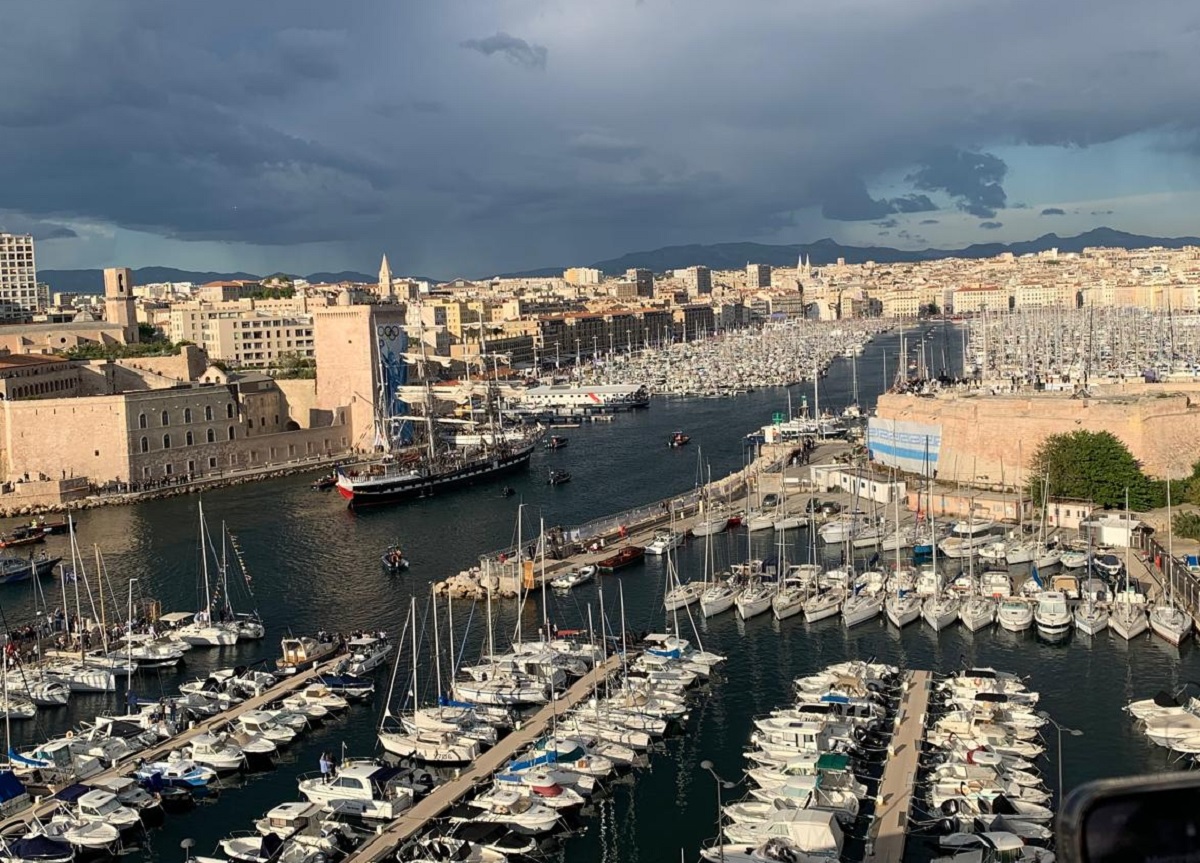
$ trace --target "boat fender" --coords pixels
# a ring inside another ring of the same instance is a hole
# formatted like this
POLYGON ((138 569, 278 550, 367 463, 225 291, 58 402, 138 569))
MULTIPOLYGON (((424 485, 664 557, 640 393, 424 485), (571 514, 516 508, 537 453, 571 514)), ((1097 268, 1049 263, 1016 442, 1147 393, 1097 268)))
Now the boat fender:
POLYGON ((582 758, 576 761, 576 766, 579 768, 585 768, 589 765, 586 758, 582 758))

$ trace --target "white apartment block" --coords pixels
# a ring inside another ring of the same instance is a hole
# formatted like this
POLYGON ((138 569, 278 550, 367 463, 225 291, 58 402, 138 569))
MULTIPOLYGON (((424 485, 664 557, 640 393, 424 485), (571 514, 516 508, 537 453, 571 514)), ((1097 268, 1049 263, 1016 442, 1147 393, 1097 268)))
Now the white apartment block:
MULTIPOLYGON (((37 281, 33 239, 31 235, 19 235, 0 233, 0 320, 24 320, 41 309, 37 281)), ((48 294, 44 299, 48 301, 48 294)))
POLYGON ((247 314, 220 312, 202 324, 203 345, 210 359, 219 360, 237 368, 270 368, 278 365, 283 354, 294 354, 304 358, 314 358, 313 323, 311 315, 281 316, 257 312, 247 314))

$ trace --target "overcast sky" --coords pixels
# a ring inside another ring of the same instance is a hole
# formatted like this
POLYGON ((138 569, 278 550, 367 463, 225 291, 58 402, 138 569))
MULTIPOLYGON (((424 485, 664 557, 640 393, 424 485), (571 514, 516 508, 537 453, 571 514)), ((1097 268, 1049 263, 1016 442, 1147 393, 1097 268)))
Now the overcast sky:
POLYGON ((847 243, 923 247, 1074 233, 1099 225, 1158 235, 1199 234, 1200 6, 1183 0, 845 0, 833 4, 792 0, 417 0, 165 2, 161 0, 8 0, 0 44, 0 229, 35 233, 40 268, 156 264, 211 270, 374 270, 385 251, 396 273, 483 275, 532 267, 577 264, 670 244, 730 241, 807 242, 828 236, 847 243))

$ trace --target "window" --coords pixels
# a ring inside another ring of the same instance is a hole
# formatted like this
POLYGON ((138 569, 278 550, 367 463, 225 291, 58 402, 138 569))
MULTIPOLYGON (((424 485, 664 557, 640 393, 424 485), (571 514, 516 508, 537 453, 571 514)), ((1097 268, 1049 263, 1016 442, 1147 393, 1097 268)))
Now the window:
POLYGON ((143 453, 147 453, 149 449, 148 438, 143 436, 140 440, 140 451, 143 453))
POLYGON ((169 414, 165 409, 161 414, 161 425, 165 427, 169 425, 169 414))
POLYGON ((207 443, 215 443, 215 433, 214 429, 210 428, 206 432, 207 439, 207 443))
POLYGON ((145 413, 141 413, 139 416, 139 429, 147 429, 147 418, 145 413))
POLYGON ((251 418, 247 418, 247 425, 248 429, 253 428, 253 419, 251 418))
POLYGON ((168 450, 171 446, 171 439, 169 434, 163 434, 163 448, 168 450))
POLYGON ((229 426, 228 431, 228 440, 235 440, 235 430, 234 426, 229 426))
POLYGON ((192 412, 190 408, 185 408, 184 413, 184 420, 185 424, 192 422, 192 412))
POLYGON ((227 403, 227 418, 233 418, 234 414, 234 406, 232 402, 227 403))
POLYGON ((279 424, 279 419, 280 419, 278 414, 277 413, 274 417, 274 423, 277 427, 279 424))
POLYGON ((190 475, 195 473, 195 464, 194 460, 189 460, 187 463, 188 474, 190 475))
POLYGON ((185 444, 188 446, 192 446, 194 443, 193 432, 189 430, 186 432, 185 439, 185 444))
POLYGON ((217 469, 217 457, 209 457, 208 462, 208 467, 211 469, 217 469))
POLYGON ((206 421, 211 421, 213 418, 213 411, 211 405, 207 405, 205 408, 205 417, 206 421))
POLYGON ((143 478, 150 478, 150 470, 151 470, 149 466, 143 466, 142 472, 143 478))
POLYGON ((169 464, 164 465, 164 475, 173 475, 173 465, 169 464))

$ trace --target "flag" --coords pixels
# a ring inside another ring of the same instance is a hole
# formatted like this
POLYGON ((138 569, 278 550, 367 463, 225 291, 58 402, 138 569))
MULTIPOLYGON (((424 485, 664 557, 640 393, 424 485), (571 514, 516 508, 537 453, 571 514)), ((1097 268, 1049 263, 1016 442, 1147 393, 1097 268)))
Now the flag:
POLYGON ((1044 586, 1043 582, 1040 578, 1036 565, 1033 565, 1031 572, 1031 580, 1040 588, 1044 586))

